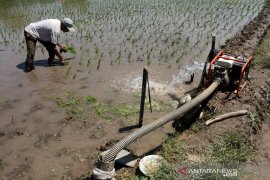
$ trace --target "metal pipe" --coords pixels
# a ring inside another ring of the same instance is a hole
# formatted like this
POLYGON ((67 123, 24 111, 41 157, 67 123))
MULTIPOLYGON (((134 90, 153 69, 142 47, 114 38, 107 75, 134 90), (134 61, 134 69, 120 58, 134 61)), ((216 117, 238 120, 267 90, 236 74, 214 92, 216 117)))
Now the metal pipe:
POLYGON ((216 35, 214 34, 212 34, 212 42, 211 49, 208 56, 209 61, 211 62, 215 56, 215 54, 216 48, 215 50, 216 42, 216 35))
POLYGON ((151 96, 150 89, 149 76, 147 76, 147 80, 148 92, 149 102, 150 108, 151 114, 152 112, 152 105, 151 96))
POLYGON ((132 133, 123 139, 102 156, 102 161, 105 162, 110 162, 114 161, 118 153, 124 148, 134 141, 141 137, 158 128, 171 121, 181 117, 187 112, 203 102, 206 99, 218 88, 221 83, 221 79, 216 79, 210 86, 199 95, 192 100, 186 104, 168 114, 149 124, 142 127, 136 131, 132 133))
POLYGON ((144 66, 143 73, 142 85, 141 98, 140 110, 139 117, 139 126, 141 127, 143 123, 144 108, 145 104, 145 100, 146 88, 147 84, 148 72, 146 68, 144 66))
POLYGON ((214 34, 212 34, 212 47, 211 48, 212 50, 215 49, 216 39, 216 35, 214 34))

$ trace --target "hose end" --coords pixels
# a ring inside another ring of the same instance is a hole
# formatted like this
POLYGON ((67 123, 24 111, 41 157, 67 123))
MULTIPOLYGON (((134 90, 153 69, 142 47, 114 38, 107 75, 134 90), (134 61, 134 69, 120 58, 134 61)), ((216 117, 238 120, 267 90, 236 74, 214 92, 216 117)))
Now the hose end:
POLYGON ((98 160, 97 167, 93 170, 93 174, 92 178, 95 180, 113 180, 114 178, 115 173, 115 169, 114 167, 115 161, 107 162, 103 161, 102 154, 98 156, 98 160))

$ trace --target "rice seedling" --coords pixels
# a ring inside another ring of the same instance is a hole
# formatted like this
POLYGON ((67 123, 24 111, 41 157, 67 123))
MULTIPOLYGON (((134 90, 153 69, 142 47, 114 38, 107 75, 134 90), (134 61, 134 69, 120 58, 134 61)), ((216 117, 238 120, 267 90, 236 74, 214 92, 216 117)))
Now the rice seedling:
POLYGON ((95 97, 90 95, 88 95, 84 97, 84 100, 87 102, 91 103, 95 103, 97 101, 95 97))
POLYGON ((67 52, 74 54, 76 54, 76 50, 74 46, 75 45, 70 45, 72 46, 67 46, 66 51, 67 49, 67 52))

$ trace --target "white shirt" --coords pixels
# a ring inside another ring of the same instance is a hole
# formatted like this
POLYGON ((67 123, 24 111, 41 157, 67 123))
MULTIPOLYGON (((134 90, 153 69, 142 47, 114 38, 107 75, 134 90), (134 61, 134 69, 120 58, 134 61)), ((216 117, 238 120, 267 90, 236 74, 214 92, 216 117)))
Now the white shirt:
POLYGON ((38 22, 32 23, 25 28, 25 31, 35 38, 39 40, 53 42, 51 43, 57 44, 59 40, 60 36, 61 21, 57 19, 47 19, 38 22))

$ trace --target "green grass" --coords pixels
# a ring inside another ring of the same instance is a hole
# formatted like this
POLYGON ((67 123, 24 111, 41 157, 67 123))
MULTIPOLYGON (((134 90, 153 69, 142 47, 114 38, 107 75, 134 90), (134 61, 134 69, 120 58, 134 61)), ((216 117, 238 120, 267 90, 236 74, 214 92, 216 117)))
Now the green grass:
POLYGON ((93 96, 89 95, 82 97, 76 95, 72 92, 66 92, 64 97, 57 97, 55 98, 55 102, 58 108, 61 109, 65 110, 68 117, 77 120, 84 120, 92 115, 95 115, 104 119, 110 121, 114 119, 116 120, 120 119, 124 121, 131 117, 137 116, 139 112, 139 106, 132 105, 128 104, 113 104, 110 102, 100 102, 93 96))
MULTIPOLYGON (((151 102, 152 110, 155 111, 170 112, 168 111, 174 110, 173 106, 169 103, 167 102, 161 101, 152 97, 151 98, 151 102)), ((145 98, 145 108, 151 109, 150 108, 149 98, 147 95, 145 98)), ((140 99, 140 94, 139 97, 140 99)))
POLYGON ((128 117, 132 115, 137 115, 139 112, 139 107, 132 106, 118 105, 119 106, 112 107, 112 113, 118 115, 122 116, 127 118, 128 117))
POLYGON ((253 153, 253 149, 250 142, 249 142, 248 138, 236 132, 229 132, 217 139, 212 145, 212 150, 211 155, 213 159, 217 162, 221 164, 238 164, 247 161, 253 153))
POLYGON ((173 166, 166 163, 166 164, 164 163, 159 169, 152 174, 150 175, 151 179, 156 180, 161 180, 159 179, 166 180, 173 180, 182 179, 181 175, 180 174, 179 175, 177 171, 173 166))
POLYGON ((165 158, 168 162, 173 163, 177 162, 181 162, 187 159, 187 154, 185 153, 185 149, 183 148, 184 144, 177 134, 175 136, 171 137, 163 143, 161 151, 161 156, 165 158))
POLYGON ((262 122, 262 118, 261 118, 259 113, 255 112, 257 113, 254 113, 250 114, 248 121, 249 122, 247 122, 252 132, 253 133, 255 134, 259 132, 261 128, 262 122))
POLYGON ((261 65, 265 68, 270 68, 270 50, 269 52, 270 46, 270 35, 269 30, 268 32, 265 36, 262 42, 257 48, 254 55, 254 60, 256 64, 260 64, 261 65))
POLYGON ((151 180, 161 180, 159 179, 166 180, 181 180, 200 179, 218 180, 233 179, 237 179, 233 177, 227 178, 229 177, 224 177, 223 174, 219 173, 187 173, 190 171, 188 170, 199 169, 205 169, 209 168, 214 169, 221 169, 225 167, 217 166, 210 166, 206 164, 198 165, 186 164, 187 166, 188 167, 186 172, 188 175, 186 176, 178 172, 179 169, 186 166, 181 166, 180 168, 176 168, 176 167, 167 163, 165 164, 164 164, 156 171, 152 174, 151 175, 151 180))
MULTIPOLYGON (((167 180, 174 179, 174 180, 181 179, 239 179, 241 175, 240 169, 238 168, 241 163, 245 162, 251 158, 253 153, 253 149, 250 142, 247 137, 237 132, 230 132, 230 131, 223 134, 213 138, 213 139, 209 144, 205 146, 205 149, 198 150, 194 144, 188 144, 188 142, 181 140, 179 135, 171 136, 167 141, 162 144, 161 156, 165 158, 167 162, 162 165, 159 169, 152 174, 150 179, 156 180, 161 179, 167 180), (225 168, 230 169, 237 169, 238 173, 237 177, 226 177, 221 173, 192 173, 187 176, 182 175, 177 172, 178 169, 185 166, 188 166, 188 169, 221 169, 225 168), (193 162, 189 159, 188 154, 195 154, 201 159, 200 162, 193 162)), ((138 180, 142 178, 138 176, 130 176, 132 180, 138 180)))
POLYGON ((134 117, 137 117, 139 112, 139 108, 138 106, 123 104, 113 105, 110 103, 106 103, 102 102, 104 103, 99 103, 94 106, 94 110, 96 115, 106 120, 110 120, 108 121, 115 120, 122 120, 126 125, 130 125, 137 119, 134 117))
POLYGON ((137 176, 133 174, 128 174, 126 175, 125 175, 120 179, 125 180, 149 180, 149 178, 144 176, 137 176))
POLYGON ((205 124, 203 120, 199 119, 198 119, 192 124, 191 128, 191 132, 192 131, 196 133, 202 130, 205 126, 205 124))
POLYGON ((270 4, 270 0, 265 0, 265 5, 269 5, 270 4))

